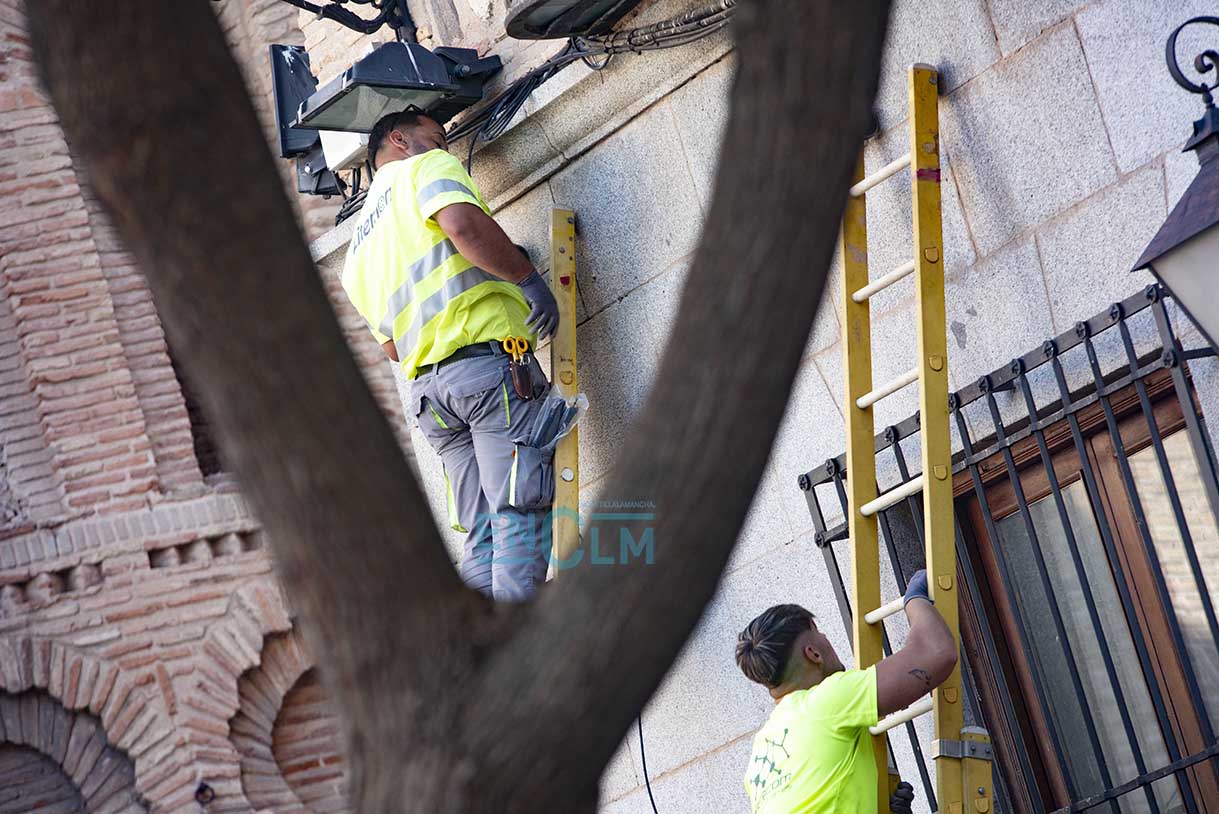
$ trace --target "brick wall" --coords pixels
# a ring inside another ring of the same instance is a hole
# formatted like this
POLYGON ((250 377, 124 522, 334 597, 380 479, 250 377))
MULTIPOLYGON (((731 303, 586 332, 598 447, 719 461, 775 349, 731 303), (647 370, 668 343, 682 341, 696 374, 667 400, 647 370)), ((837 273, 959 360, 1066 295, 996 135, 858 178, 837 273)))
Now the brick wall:
POLYGON ((315 669, 311 669, 301 676, 283 700, 273 731, 272 752, 288 785, 306 808, 313 814, 334 814, 347 811, 345 760, 339 748, 340 725, 315 669))
MULTIPOLYGON (((213 5, 241 70, 272 150, 278 156, 278 137, 276 129, 268 45, 273 44, 303 44, 304 38, 298 22, 298 9, 280 0, 224 0, 213 5)), ((337 197, 327 200, 319 196, 297 194, 294 163, 277 158, 277 165, 306 235, 312 239, 334 226, 334 217, 341 202, 337 197)))
POLYGON ((84 804, 79 791, 59 766, 30 747, 7 745, 0 746, 0 814, 76 814, 83 810, 84 804))
MULTIPOLYGON (((229 476, 206 477, 204 422, 184 390, 146 283, 74 164, 55 117, 36 83, 18 1, 0 0, 0 812, 69 810, 114 814, 200 811, 200 800, 215 798, 208 810, 253 813, 261 779, 243 773, 240 730, 243 676, 277 674, 290 659, 294 674, 269 708, 266 747, 272 774, 286 783, 271 748, 274 721, 284 718, 279 750, 303 799, 325 811, 338 804, 342 768, 335 753, 335 723, 320 706, 315 674, 274 575, 263 533, 229 476)), ((227 0, 216 7, 272 138, 266 43, 300 41, 295 11, 277 0, 227 0)), ((390 366, 351 314, 332 277, 326 279, 358 361, 409 450, 390 366)), ((329 226, 328 204, 305 199, 301 210, 306 228, 329 226)))

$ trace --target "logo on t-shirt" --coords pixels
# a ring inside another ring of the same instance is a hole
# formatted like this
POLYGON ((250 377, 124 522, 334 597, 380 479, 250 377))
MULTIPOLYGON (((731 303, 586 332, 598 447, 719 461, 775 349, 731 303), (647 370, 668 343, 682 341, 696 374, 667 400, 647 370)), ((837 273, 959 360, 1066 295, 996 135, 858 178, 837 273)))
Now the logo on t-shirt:
POLYGON ((388 187, 377 200, 375 205, 362 220, 357 223, 349 248, 348 253, 350 255, 355 253, 364 239, 373 231, 381 216, 389 206, 392 196, 392 187, 388 187))
POLYGON ((757 743, 750 763, 755 771, 749 782, 753 788, 752 801, 752 808, 755 812, 759 810, 764 800, 772 794, 786 787, 791 781, 792 773, 784 767, 791 755, 785 746, 790 729, 784 728, 781 739, 777 740, 763 736, 760 752, 757 743))

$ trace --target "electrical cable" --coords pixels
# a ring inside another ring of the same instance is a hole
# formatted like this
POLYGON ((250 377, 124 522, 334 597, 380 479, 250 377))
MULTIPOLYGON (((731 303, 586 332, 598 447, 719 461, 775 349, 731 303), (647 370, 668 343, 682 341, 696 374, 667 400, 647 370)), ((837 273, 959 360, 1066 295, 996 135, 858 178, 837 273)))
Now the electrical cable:
POLYGON ((637 719, 641 761, 645 784, 653 812, 653 814, 658 814, 658 810, 653 795, 648 774, 644 744, 642 721, 641 714, 637 719))
POLYGON ((455 126, 447 135, 450 142, 472 136, 467 155, 466 170, 472 170, 472 158, 478 142, 492 142, 505 132, 517 114, 535 90, 568 65, 580 59, 592 70, 603 70, 617 53, 642 53, 690 44, 717 32, 726 26, 735 12, 736 0, 719 0, 707 6, 645 27, 593 37, 572 37, 564 50, 516 80, 498 94, 484 107, 455 126), (599 64, 592 61, 595 57, 605 57, 599 64))
MULTIPOLYGON (((535 90, 570 64, 580 60, 593 71, 603 71, 616 55, 622 53, 642 53, 687 45, 707 37, 723 29, 734 14, 737 0, 717 0, 707 6, 648 26, 597 36, 570 38, 562 51, 509 84, 480 109, 452 127, 445 136, 450 143, 470 137, 466 163, 467 172, 472 171, 472 159, 478 143, 490 143, 504 134, 535 90), (600 64, 592 61, 599 57, 605 58, 600 64)), ((375 7, 384 8, 383 14, 394 6, 392 0, 334 0, 332 6, 343 2, 370 3, 375 7)), ((363 201, 364 193, 357 193, 346 200, 335 223, 352 214, 347 210, 356 200, 363 201)), ((301 7, 320 8, 305 0, 283 0, 301 7)), ((342 9, 335 9, 345 14, 352 14, 342 9)))

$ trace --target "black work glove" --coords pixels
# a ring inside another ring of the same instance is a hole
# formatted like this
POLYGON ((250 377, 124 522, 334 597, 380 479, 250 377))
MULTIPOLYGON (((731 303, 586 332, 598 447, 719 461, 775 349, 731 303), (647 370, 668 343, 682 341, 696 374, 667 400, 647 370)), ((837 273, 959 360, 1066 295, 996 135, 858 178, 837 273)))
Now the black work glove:
POLYGON ((909 782, 902 781, 898 785, 889 802, 889 811, 893 814, 912 814, 912 803, 915 796, 913 787, 909 782))
POLYGON ((548 285, 536 269, 518 284, 531 309, 525 324, 536 334, 539 342, 548 337, 557 329, 559 322, 559 308, 556 300, 548 285))
POLYGON ((912 599, 921 598, 933 603, 929 596, 928 576, 925 569, 920 569, 913 575, 908 583, 907 589, 904 598, 904 604, 908 604, 912 599))

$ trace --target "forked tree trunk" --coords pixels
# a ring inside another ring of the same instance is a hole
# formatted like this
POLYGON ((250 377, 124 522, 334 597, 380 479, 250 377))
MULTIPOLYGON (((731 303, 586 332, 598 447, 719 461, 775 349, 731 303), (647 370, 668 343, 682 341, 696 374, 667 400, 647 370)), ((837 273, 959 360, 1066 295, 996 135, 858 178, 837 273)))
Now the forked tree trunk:
POLYGON ((27 4, 33 45, 65 132, 99 196, 148 277, 157 306, 224 450, 272 541, 279 576, 298 609, 346 727, 356 810, 367 813, 593 812, 602 769, 693 628, 716 586, 763 470, 821 294, 853 163, 870 124, 889 0, 741 0, 735 24, 738 68, 714 201, 657 380, 640 418, 626 438, 604 494, 654 502, 655 564, 572 572, 532 605, 497 607, 462 586, 447 558, 423 496, 349 354, 289 205, 238 72, 206 0, 39 0, 27 4))

